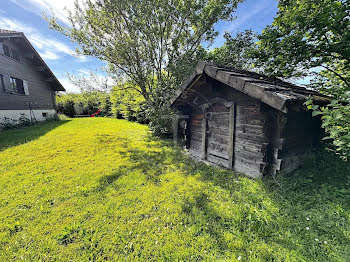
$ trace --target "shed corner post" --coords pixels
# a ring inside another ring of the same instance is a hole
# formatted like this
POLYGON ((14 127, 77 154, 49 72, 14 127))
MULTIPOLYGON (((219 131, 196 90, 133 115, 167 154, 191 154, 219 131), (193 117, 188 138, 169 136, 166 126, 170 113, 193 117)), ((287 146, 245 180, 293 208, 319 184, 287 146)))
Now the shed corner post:
POLYGON ((172 119, 173 136, 173 142, 175 146, 178 145, 178 130, 179 118, 180 117, 176 116, 172 119))

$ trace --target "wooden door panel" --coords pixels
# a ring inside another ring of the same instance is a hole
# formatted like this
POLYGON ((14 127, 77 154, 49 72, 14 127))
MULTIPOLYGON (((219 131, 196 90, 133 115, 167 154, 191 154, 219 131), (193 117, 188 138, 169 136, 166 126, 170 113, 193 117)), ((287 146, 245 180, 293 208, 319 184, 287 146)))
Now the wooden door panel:
POLYGON ((221 107, 215 107, 215 112, 208 112, 208 123, 207 146, 207 160, 210 162, 227 167, 229 167, 228 163, 229 155, 228 149, 229 139, 229 132, 227 132, 229 128, 229 119, 230 115, 226 107, 219 106, 221 107))
POLYGON ((190 122, 190 143, 189 150, 192 154, 196 156, 200 156, 202 151, 202 130, 203 118, 203 114, 193 114, 195 115, 191 115, 190 122))

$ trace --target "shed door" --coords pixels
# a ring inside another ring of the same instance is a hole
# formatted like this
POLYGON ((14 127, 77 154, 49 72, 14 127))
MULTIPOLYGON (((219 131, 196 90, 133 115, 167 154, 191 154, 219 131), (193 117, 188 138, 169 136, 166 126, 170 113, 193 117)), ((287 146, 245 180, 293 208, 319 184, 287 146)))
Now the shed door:
POLYGON ((216 104, 207 109, 207 151, 206 149, 207 156, 207 161, 223 166, 230 169, 232 168, 233 158, 234 118, 234 106, 228 107, 222 104, 216 104))
POLYGON ((209 109, 208 107, 207 118, 208 123, 207 128, 207 161, 227 167, 228 167, 229 150, 228 146, 229 140, 229 108, 222 105, 215 105, 209 109))
POLYGON ((202 132, 203 118, 203 114, 192 114, 190 120, 190 142, 189 151, 190 151, 192 155, 199 156, 200 158, 202 151, 202 132))

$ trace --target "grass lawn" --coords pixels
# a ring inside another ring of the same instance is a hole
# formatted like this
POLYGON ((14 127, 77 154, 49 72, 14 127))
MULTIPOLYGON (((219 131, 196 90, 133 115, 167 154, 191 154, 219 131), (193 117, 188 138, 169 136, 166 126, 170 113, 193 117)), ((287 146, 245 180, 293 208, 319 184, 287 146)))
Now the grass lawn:
POLYGON ((254 180, 193 161, 171 146, 169 142, 151 137, 146 126, 121 120, 101 118, 88 118, 56 122, 51 122, 16 130, 5 131, 0 134, 0 261, 15 261, 23 259, 29 261, 181 261, 350 261, 350 166, 329 153, 321 152, 310 158, 303 168, 292 177, 274 179, 254 180))

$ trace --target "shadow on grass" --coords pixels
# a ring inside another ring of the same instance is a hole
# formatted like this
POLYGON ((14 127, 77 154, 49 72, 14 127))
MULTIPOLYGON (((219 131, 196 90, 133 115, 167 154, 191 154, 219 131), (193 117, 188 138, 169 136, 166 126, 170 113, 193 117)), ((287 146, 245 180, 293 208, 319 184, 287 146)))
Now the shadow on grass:
POLYGON ((126 166, 121 166, 117 171, 109 175, 102 176, 99 180, 99 184, 98 185, 94 190, 95 191, 103 191, 108 187, 112 185, 117 179, 126 173, 126 166))
POLYGON ((62 120, 60 121, 51 121, 37 124, 30 126, 14 129, 0 131, 0 152, 10 147, 11 147, 23 144, 36 139, 44 135, 50 131, 70 121, 71 120, 62 120))
POLYGON ((233 226, 246 237, 246 241, 255 242, 257 237, 264 244, 275 246, 279 246, 291 252, 295 250, 299 257, 317 261, 332 260, 335 254, 340 260, 350 257, 350 251, 346 251, 350 245, 349 235, 350 231, 350 164, 343 161, 337 156, 324 150, 318 151, 308 159, 303 167, 292 176, 286 177, 267 177, 262 180, 254 181, 237 175, 231 171, 218 169, 201 163, 197 163, 182 153, 180 149, 169 149, 172 141, 166 141, 155 138, 149 138, 148 150, 132 149, 128 152, 129 161, 135 164, 131 168, 140 170, 146 175, 150 181, 159 184, 161 177, 169 165, 173 165, 188 176, 199 175, 201 180, 211 183, 225 190, 232 197, 242 198, 236 202, 240 205, 241 214, 236 218, 223 217, 208 204, 208 199, 205 192, 195 192, 195 200, 183 200, 183 211, 192 221, 198 219, 198 210, 202 211, 202 219, 206 220, 209 227, 209 233, 215 239, 223 251, 229 247, 222 234, 233 226), (260 191, 255 191, 249 187, 253 183, 258 186, 260 191), (271 210, 263 203, 266 199, 272 203, 271 210), (325 244, 331 242, 332 246, 325 244))

